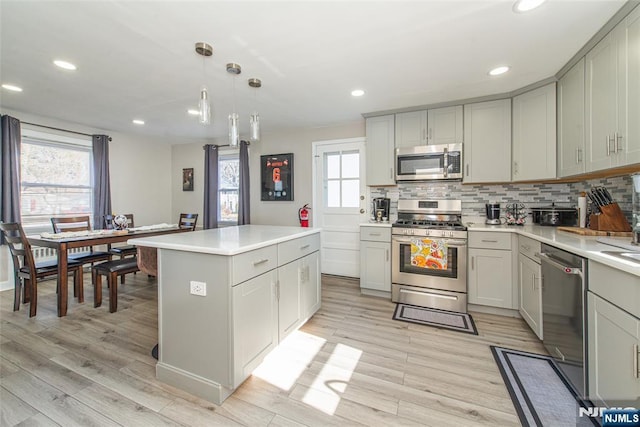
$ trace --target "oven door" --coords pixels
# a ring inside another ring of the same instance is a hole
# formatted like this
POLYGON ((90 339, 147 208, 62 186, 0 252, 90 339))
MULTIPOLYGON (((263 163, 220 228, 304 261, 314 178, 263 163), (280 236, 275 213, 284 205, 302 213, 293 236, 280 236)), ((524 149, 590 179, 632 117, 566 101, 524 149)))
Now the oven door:
POLYGON ((446 239, 441 238, 392 236, 392 283, 467 293, 466 271, 467 239, 446 239), (429 244, 439 248, 435 252, 440 254, 432 257, 428 249, 429 244))

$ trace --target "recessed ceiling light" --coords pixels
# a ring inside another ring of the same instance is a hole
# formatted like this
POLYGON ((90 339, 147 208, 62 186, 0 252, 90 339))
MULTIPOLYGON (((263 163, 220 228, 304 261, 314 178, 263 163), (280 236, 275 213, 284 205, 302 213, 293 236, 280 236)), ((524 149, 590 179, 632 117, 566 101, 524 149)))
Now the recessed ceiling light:
POLYGON ((143 125, 146 123, 142 120, 138 119, 134 119, 132 122, 137 125, 143 125))
POLYGON ((517 0, 514 4, 513 8, 514 12, 520 13, 529 11, 534 9, 540 6, 546 0, 517 0))
POLYGON ((506 73, 508 70, 509 72, 510 67, 506 66, 499 66, 489 71, 488 75, 495 76, 500 75, 506 73))
POLYGON ((66 61, 60 60, 53 60, 54 64, 59 67, 68 70, 76 70, 77 68, 75 65, 66 61))
POLYGON ((7 90, 17 92, 22 92, 23 90, 23 89, 17 86, 9 84, 2 84, 2 87, 7 90))
POLYGON ((365 90, 357 89, 355 91, 354 89, 351 93, 352 96, 357 97, 363 96, 365 92, 363 91, 365 90))
POLYGON ((195 109, 188 109, 188 111, 187 111, 189 115, 199 116, 200 115, 200 111, 195 109))

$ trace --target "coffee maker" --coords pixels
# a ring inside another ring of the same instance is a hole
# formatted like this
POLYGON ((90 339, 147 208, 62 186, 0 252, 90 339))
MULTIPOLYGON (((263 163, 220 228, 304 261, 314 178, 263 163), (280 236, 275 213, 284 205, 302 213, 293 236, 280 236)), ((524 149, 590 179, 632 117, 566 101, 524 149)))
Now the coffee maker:
POLYGON ((501 224, 500 215, 500 204, 495 203, 489 204, 485 204, 486 212, 486 219, 485 223, 491 225, 497 225, 501 224))
POLYGON ((373 219, 377 222, 387 222, 389 217, 390 207, 390 198, 374 198, 372 201, 372 213, 373 219))

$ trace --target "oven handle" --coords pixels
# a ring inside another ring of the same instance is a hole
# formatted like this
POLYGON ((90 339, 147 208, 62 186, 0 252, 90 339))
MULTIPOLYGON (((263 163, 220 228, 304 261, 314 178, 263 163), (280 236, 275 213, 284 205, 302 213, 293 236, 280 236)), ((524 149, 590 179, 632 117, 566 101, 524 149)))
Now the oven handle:
MULTIPOLYGON (((459 239, 458 240, 454 239, 448 239, 446 238, 442 240, 444 240, 446 245, 448 246, 459 247, 467 246, 467 240, 459 239)), ((395 242, 406 243, 411 243, 412 239, 410 238, 401 238, 393 236, 391 240, 395 242)), ((428 236, 420 236, 423 237, 428 238, 428 236)))
POLYGON ((404 289, 400 289, 400 293, 405 293, 418 295, 423 296, 429 296, 437 298, 453 300, 457 300, 458 298, 454 296, 450 296, 446 295, 436 294, 428 292, 420 292, 409 290, 404 289))
POLYGON ((581 268, 570 267, 564 264, 559 260, 553 257, 546 253, 539 253, 540 257, 542 258, 542 262, 545 262, 557 269, 562 271, 567 274, 578 275, 583 279, 583 273, 581 268))

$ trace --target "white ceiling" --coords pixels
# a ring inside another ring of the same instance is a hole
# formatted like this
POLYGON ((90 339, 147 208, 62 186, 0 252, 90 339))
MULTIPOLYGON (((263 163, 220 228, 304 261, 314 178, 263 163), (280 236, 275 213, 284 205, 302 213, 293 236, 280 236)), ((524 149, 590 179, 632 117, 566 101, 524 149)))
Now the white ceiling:
POLYGON ((243 73, 236 78, 236 111, 240 114, 242 135, 248 131, 248 115, 255 104, 260 112, 263 134, 287 127, 319 127, 361 120, 361 113, 421 105, 511 91, 554 75, 625 2, 620 0, 550 0, 532 12, 518 15, 512 11, 513 1, 487 0, 459 1, 188 1, 0 1, 0 81, 24 87, 23 93, 0 92, 2 108, 54 118, 107 131, 169 136, 177 142, 227 135, 227 116, 233 107, 233 77, 225 71, 226 62, 241 64, 243 73), (213 125, 203 126, 185 110, 196 107, 201 85, 207 85, 213 104, 213 125), (195 53, 194 44, 201 41, 214 45, 214 56, 205 59, 195 53), (488 77, 487 70, 505 63, 513 68, 506 76, 488 77), (77 64, 77 72, 63 71, 52 64, 53 59, 63 59, 77 64), (258 90, 247 87, 247 78, 261 78, 264 86, 258 90), (356 99, 349 94, 355 87, 366 90, 365 96, 356 99), (146 121, 143 127, 130 123, 136 117, 146 121))

